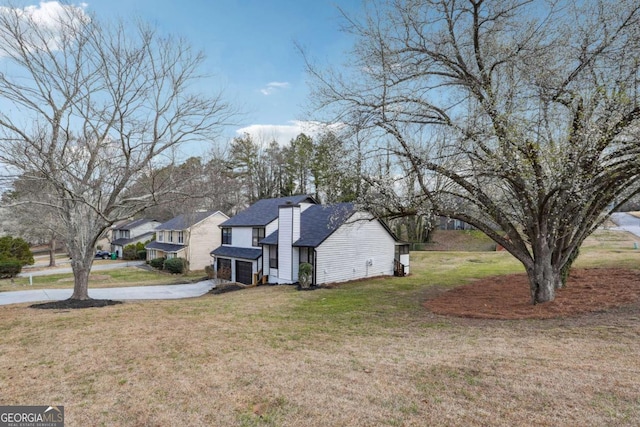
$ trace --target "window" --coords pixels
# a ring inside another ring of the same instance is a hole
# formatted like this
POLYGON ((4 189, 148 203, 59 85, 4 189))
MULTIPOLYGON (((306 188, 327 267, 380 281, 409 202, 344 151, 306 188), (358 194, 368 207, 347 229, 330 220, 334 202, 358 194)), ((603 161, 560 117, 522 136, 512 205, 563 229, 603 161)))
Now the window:
POLYGON ((173 231, 169 231, 168 234, 168 242, 173 243, 173 231))
POLYGON ((163 242, 164 240, 164 233, 163 231, 159 231, 157 234, 157 241, 159 242, 163 242))
POLYGON ((232 229, 230 228, 222 228, 222 244, 229 244, 229 246, 232 242, 232 229))
POLYGON ((305 247, 300 247, 299 250, 299 263, 308 263, 313 265, 313 248, 305 247))
POLYGON ((278 267, 278 247, 276 246, 270 246, 269 249, 269 267, 272 268, 277 269, 278 267))
POLYGON ((265 229, 263 228, 253 228, 252 233, 252 246, 256 247, 259 246, 259 241, 265 238, 265 229))
POLYGON ((166 256, 167 260, 168 259, 176 258, 176 253, 167 253, 166 256))
POLYGON ((184 243, 184 232, 182 231, 178 231, 177 236, 179 245, 184 243))

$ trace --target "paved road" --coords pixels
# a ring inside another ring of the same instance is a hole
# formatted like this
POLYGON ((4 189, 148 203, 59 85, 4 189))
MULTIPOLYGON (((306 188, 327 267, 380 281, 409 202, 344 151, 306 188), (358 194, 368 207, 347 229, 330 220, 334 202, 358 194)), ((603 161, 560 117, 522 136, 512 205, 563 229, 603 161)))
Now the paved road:
MULTIPOLYGON (((26 266, 18 276, 20 277, 39 276, 57 274, 72 273, 71 267, 61 267, 32 271, 26 266)), ((93 264, 91 271, 101 271, 135 266, 144 265, 146 261, 126 261, 122 262, 116 261, 100 264, 93 264)))
MULTIPOLYGON (((214 283, 211 279, 192 284, 188 284, 113 288, 89 289, 89 297, 96 299, 129 300, 172 299, 178 299, 202 296, 214 287, 214 283)), ((0 305, 12 304, 29 302, 50 301, 68 299, 72 293, 71 289, 51 289, 47 290, 32 290, 0 292, 0 305)))
POLYGON ((611 216, 612 221, 618 226, 615 228, 629 232, 639 237, 640 237, 640 219, 632 215, 626 213, 620 212, 615 212, 611 216))

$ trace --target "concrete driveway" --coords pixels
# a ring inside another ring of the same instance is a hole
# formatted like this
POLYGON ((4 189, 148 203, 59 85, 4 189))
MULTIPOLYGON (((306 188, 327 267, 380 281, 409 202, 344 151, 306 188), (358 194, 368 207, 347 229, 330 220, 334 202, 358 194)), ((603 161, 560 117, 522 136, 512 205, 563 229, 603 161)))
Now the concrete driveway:
POLYGON ((616 212, 611 215, 611 220, 617 225, 617 229, 626 231, 640 237, 640 218, 634 216, 627 213, 621 212, 616 212))
MULTIPOLYGON (((205 294, 214 287, 215 283, 211 280, 206 280, 200 282, 189 284, 111 288, 107 288, 89 289, 89 297, 96 299, 127 300, 179 299, 203 296, 205 294)), ((0 305, 4 305, 30 302, 51 301, 68 299, 72 293, 72 289, 45 289, 43 290, 26 290, 18 291, 0 292, 0 305)))

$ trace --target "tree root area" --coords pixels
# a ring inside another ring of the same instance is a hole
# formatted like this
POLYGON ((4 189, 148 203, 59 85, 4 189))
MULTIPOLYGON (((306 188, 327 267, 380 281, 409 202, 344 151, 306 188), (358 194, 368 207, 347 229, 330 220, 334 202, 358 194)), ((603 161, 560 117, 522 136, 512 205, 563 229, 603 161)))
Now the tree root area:
POLYGON ((88 299, 84 300, 74 299, 65 299, 67 300, 54 301, 43 303, 34 304, 29 306, 30 308, 43 309, 78 309, 89 308, 104 307, 113 305, 122 304, 122 301, 99 299, 88 299))
POLYGON ((488 319, 542 319, 570 317, 587 313, 602 312, 616 308, 640 303, 640 271, 627 269, 605 268, 593 268, 589 269, 572 269, 565 287, 556 291, 555 301, 535 305, 531 304, 529 285, 526 274, 515 274, 485 278, 477 280, 470 284, 439 292, 426 300, 424 306, 435 314, 460 317, 488 319))

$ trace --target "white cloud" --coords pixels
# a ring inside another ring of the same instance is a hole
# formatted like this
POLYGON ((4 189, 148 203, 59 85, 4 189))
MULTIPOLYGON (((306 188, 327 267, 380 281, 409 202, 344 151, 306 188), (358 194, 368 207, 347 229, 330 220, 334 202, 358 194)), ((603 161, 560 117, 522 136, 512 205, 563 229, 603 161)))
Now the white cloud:
POLYGON ((287 89, 291 86, 288 82, 270 82, 264 88, 260 89, 260 91, 263 95, 268 96, 282 89, 287 89))
MULTIPOLYGON (((33 36, 32 40, 28 32, 24 33, 24 40, 34 48, 44 47, 42 37, 50 37, 46 42, 48 48, 55 50, 59 48, 63 27, 67 26, 78 27, 84 22, 89 22, 90 16, 84 13, 88 3, 80 3, 76 5, 71 5, 63 4, 57 1, 43 1, 36 5, 27 6, 22 9, 18 8, 12 9, 8 7, 0 7, 0 14, 13 14, 26 23, 24 28, 28 31, 29 27, 32 23, 39 27, 42 34, 33 36)), ((14 46, 2 46, 9 50, 18 48, 14 46)))
POLYGON ((339 129, 341 125, 325 125, 318 122, 306 121, 290 121, 289 124, 283 125, 261 124, 253 124, 236 130, 236 135, 241 136, 248 133, 256 143, 268 144, 275 140, 281 145, 285 145, 297 137, 301 132, 313 137, 320 134, 328 128, 335 130, 339 129))

